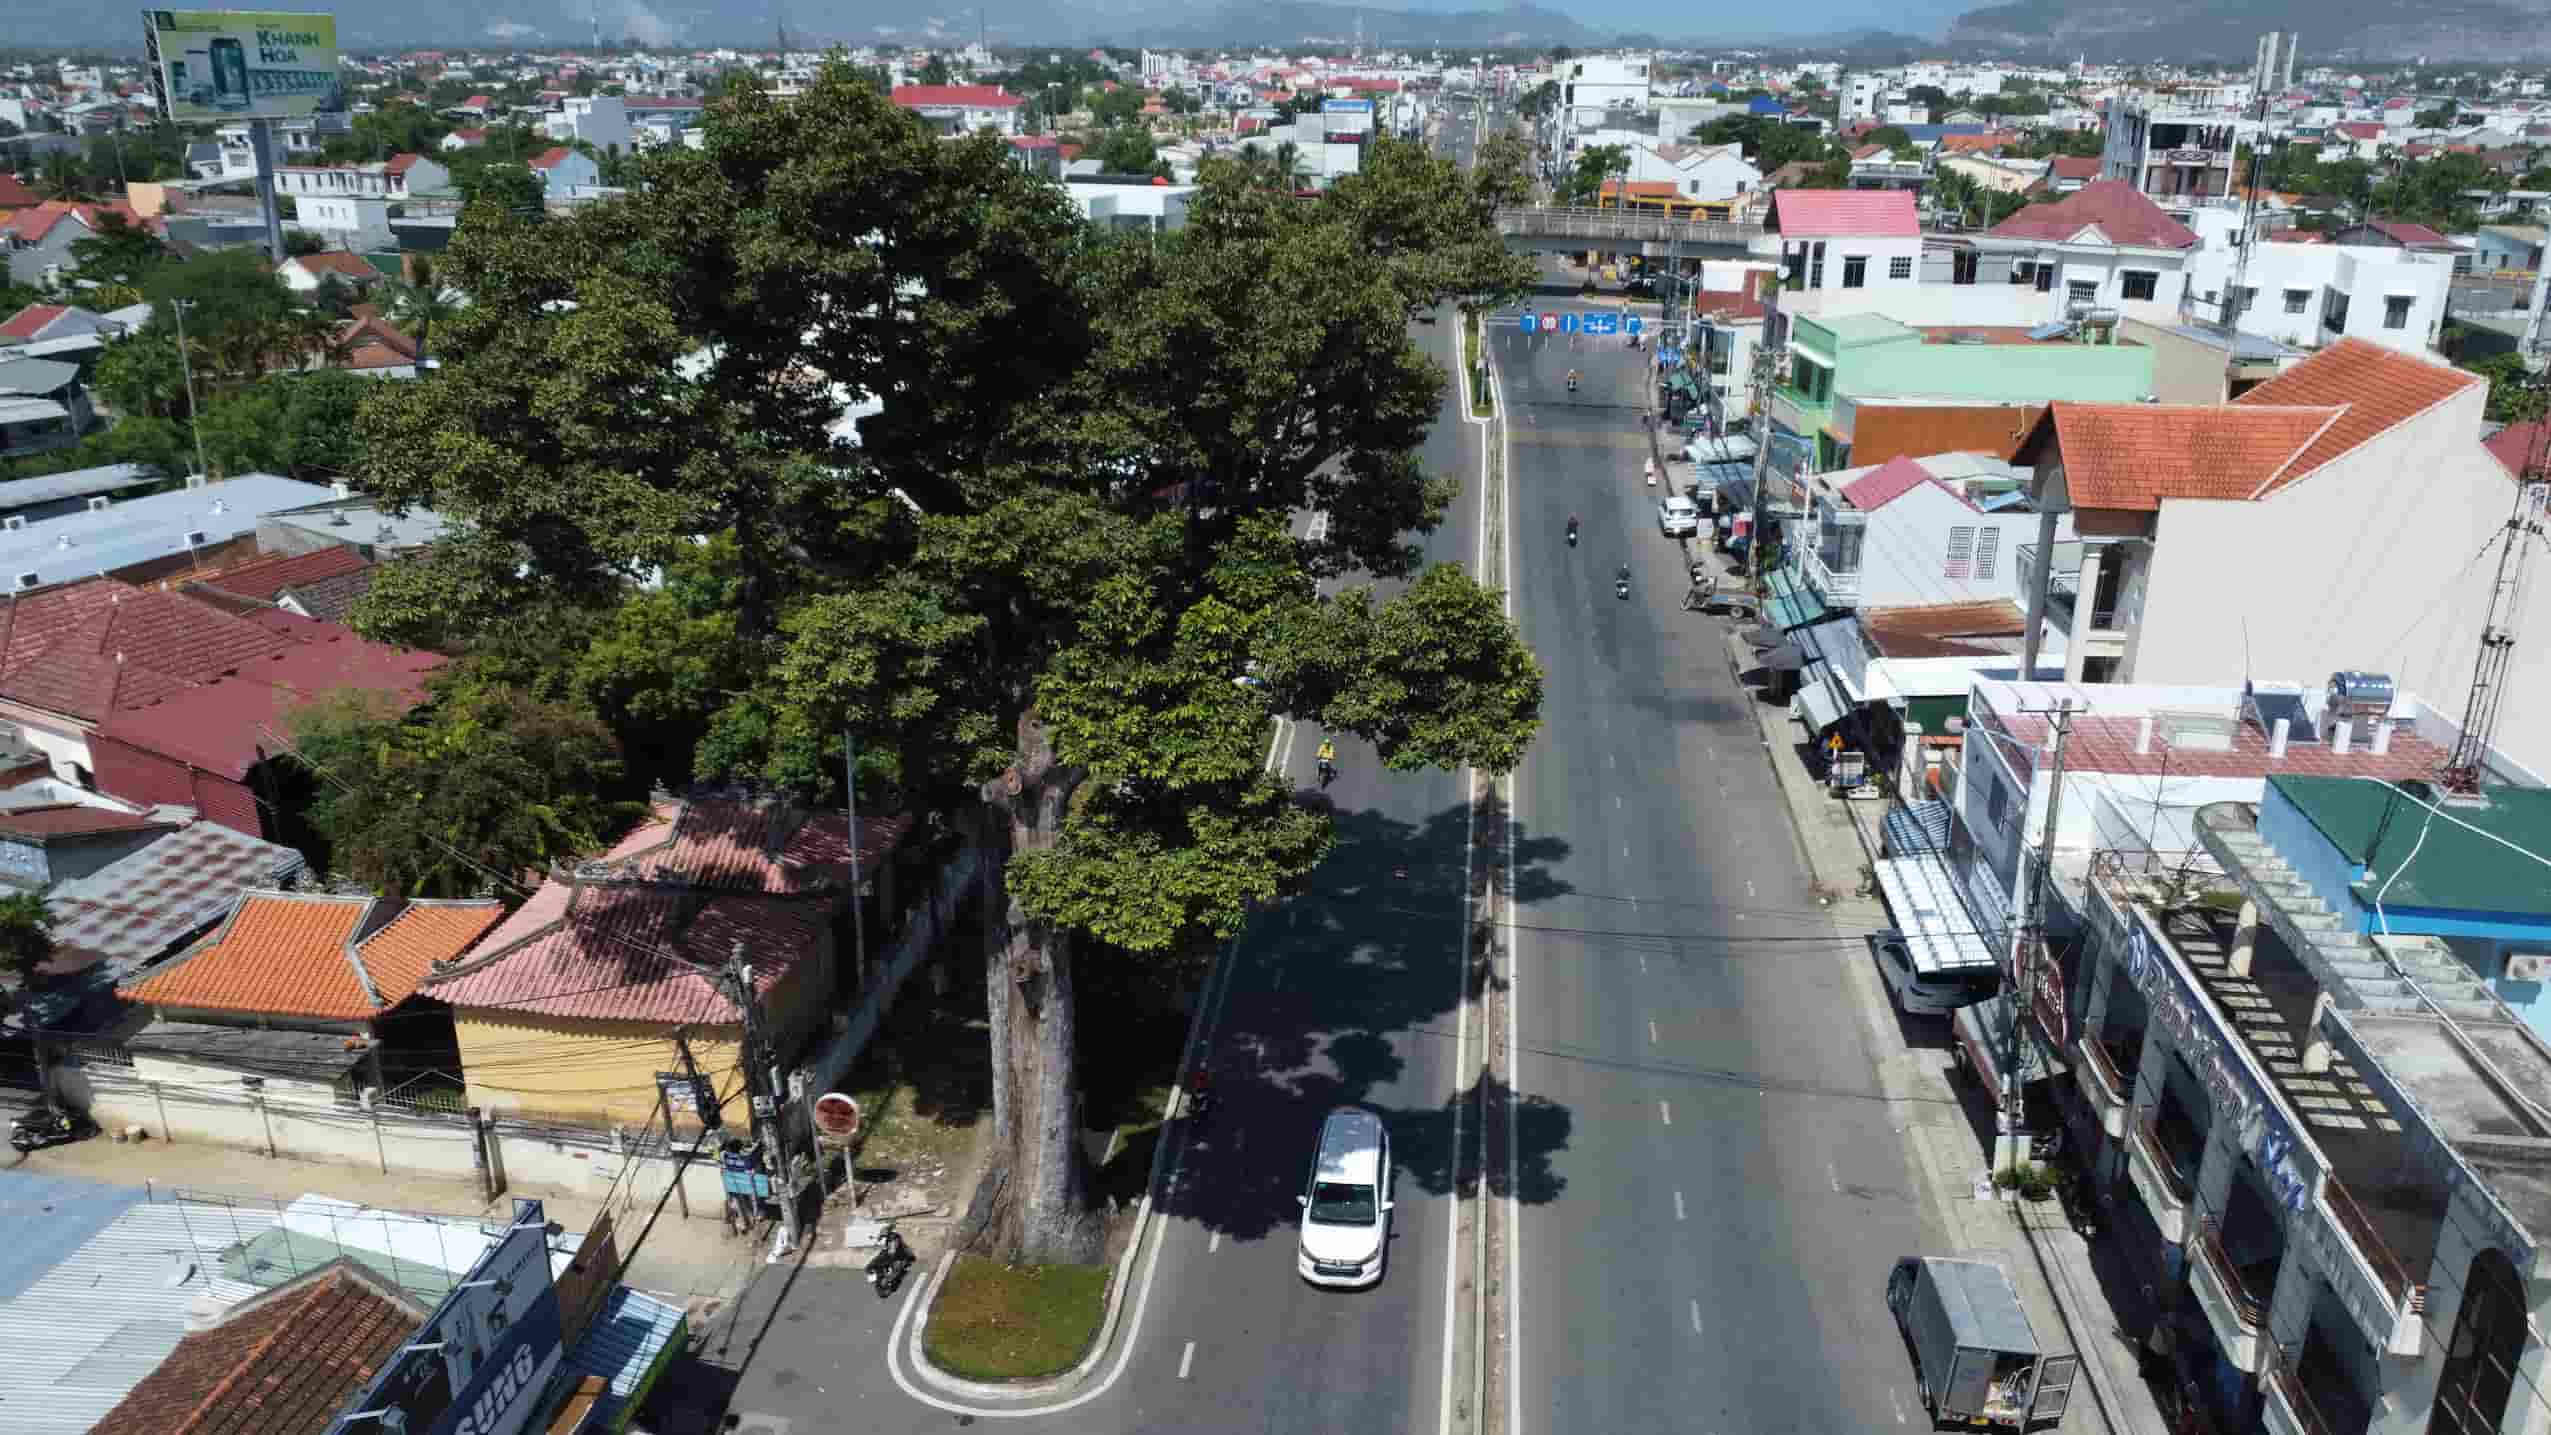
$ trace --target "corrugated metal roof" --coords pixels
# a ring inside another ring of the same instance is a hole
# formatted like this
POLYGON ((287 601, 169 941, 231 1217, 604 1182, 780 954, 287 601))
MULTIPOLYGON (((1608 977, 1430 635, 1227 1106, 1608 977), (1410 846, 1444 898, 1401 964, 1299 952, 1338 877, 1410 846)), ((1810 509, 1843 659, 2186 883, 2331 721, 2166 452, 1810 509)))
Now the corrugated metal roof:
POLYGON ((8 1351, 10 1377, 0 1384, 0 1426, 14 1435, 83 1435, 176 1347, 199 1301, 218 1311, 252 1295, 257 1288, 219 1276, 219 1258, 224 1251, 262 1234, 276 1223, 273 1211, 184 1202, 132 1204, 56 1261, 0 1309, 0 1350, 8 1351))
POLYGON ((607 1395, 597 1402, 580 1429, 611 1429, 623 1404, 635 1396, 667 1352, 682 1338, 686 1314, 682 1307, 625 1286, 614 1286, 587 1332, 568 1357, 567 1364, 574 1376, 597 1376, 607 1380, 607 1395))
POLYGON ((18 575, 34 573, 42 586, 65 582, 189 552, 188 534, 205 535, 196 548, 216 545, 255 531, 259 516, 333 497, 330 488, 269 474, 246 474, 220 483, 137 498, 102 511, 67 514, 0 535, 0 580, 15 585, 18 575))

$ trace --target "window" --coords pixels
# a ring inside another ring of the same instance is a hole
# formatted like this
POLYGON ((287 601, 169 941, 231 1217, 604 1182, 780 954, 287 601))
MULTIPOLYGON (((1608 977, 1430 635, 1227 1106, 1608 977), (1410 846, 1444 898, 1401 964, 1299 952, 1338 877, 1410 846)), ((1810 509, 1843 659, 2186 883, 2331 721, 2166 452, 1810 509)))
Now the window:
POLYGON ((1807 288, 1811 290, 1821 290, 1824 286, 1824 271, 1826 252, 1826 244, 1819 240, 1811 245, 1807 288))
POLYGON ((1959 525, 1949 529, 1944 576, 1953 579, 1964 579, 1969 577, 1972 570, 1977 529, 1969 525, 1959 525))
POLYGON ((1979 580, 1989 580, 1994 577, 1998 551, 1999 528, 1983 527, 1977 531, 1974 550, 1974 577, 1979 580))
POLYGON ((2121 278, 2121 298, 2128 301, 2147 301, 2155 299, 2157 292, 2158 273, 2153 271, 2123 271, 2121 278))
POLYGON ((1867 256, 1845 256, 1843 263, 1842 284, 1843 289, 1854 289, 1865 287, 1868 262, 1867 256))
POLYGON ((2034 265, 2032 261, 2024 260, 2015 260, 2010 271, 2010 282, 2014 285, 2022 285, 2030 283, 2033 277, 2034 265))
POLYGON ((2383 324, 2384 329, 2400 330, 2407 327, 2412 305, 2412 296, 2395 295, 2386 297, 2383 324))
POLYGON ((2098 285, 2097 281, 2068 281, 2067 286, 2068 303, 2086 305, 2094 303, 2097 297, 2098 285))
POLYGON ((1908 256, 1894 256, 1888 260, 1888 276, 1890 280, 1910 280, 1913 276, 1913 259, 1908 256))
POLYGON ((2347 327, 2349 300, 2347 295, 2334 289, 2324 291, 2322 321, 2323 327, 2344 332, 2347 327))
POLYGON ((2289 315, 2300 315, 2308 312, 2309 289, 2301 288, 2288 288, 2283 291, 2284 312, 2289 315))
POLYGON ((2051 263, 2041 263, 2036 267, 2035 278, 2035 288, 2040 293, 2052 292, 2057 274, 2057 266, 2051 263))
POLYGON ((1954 253, 1952 259, 1952 276, 1951 281, 1953 285, 1973 285, 1977 282, 1980 256, 1973 250, 1961 250, 1954 253))

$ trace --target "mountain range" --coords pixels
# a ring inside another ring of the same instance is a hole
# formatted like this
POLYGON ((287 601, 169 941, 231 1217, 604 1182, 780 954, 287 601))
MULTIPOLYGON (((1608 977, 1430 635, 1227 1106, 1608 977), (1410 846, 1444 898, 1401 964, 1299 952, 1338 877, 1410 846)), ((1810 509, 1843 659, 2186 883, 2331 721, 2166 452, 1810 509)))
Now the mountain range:
POLYGON ((1966 12, 1952 26, 1941 46, 1950 54, 2009 53, 2068 59, 2085 54, 2094 60, 2224 59, 2252 53, 2265 30, 2299 30, 2305 65, 2326 60, 2426 58, 2429 62, 2534 60, 2551 57, 2551 5, 2540 0, 2167 0, 2021 0, 1966 12))

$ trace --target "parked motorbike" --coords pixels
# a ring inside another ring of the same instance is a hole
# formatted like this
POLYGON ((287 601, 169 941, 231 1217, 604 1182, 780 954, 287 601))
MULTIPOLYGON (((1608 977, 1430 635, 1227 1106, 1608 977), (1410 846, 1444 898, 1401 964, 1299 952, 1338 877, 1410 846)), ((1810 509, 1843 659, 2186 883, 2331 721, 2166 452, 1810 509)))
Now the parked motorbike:
POLYGON ((8 1140, 14 1150, 24 1153, 84 1139, 97 1133, 99 1127, 85 1115, 48 1106, 29 1112, 12 1122, 8 1140))
POLYGON ((866 1278, 881 1298, 893 1295, 917 1260, 910 1247, 892 1226, 888 1225, 883 1229, 878 1250, 865 1267, 866 1278))

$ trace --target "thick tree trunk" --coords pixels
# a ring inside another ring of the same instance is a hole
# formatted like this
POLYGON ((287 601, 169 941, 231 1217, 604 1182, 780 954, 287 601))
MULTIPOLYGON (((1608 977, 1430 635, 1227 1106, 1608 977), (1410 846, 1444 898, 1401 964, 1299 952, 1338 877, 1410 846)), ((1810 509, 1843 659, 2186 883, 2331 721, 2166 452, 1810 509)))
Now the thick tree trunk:
POLYGON ((1075 1013, 1069 934, 1027 916, 1009 895, 1001 872, 1009 856, 1053 846, 1079 774, 1058 764, 1042 724, 1032 715, 1021 719, 1017 765, 983 789, 991 851, 984 866, 987 987, 994 1100, 992 1149, 958 1237, 963 1248, 1012 1264, 1096 1263, 1103 1255, 1104 1227, 1089 1198, 1089 1176, 1081 1132, 1081 1099, 1075 1062, 1075 1013))

